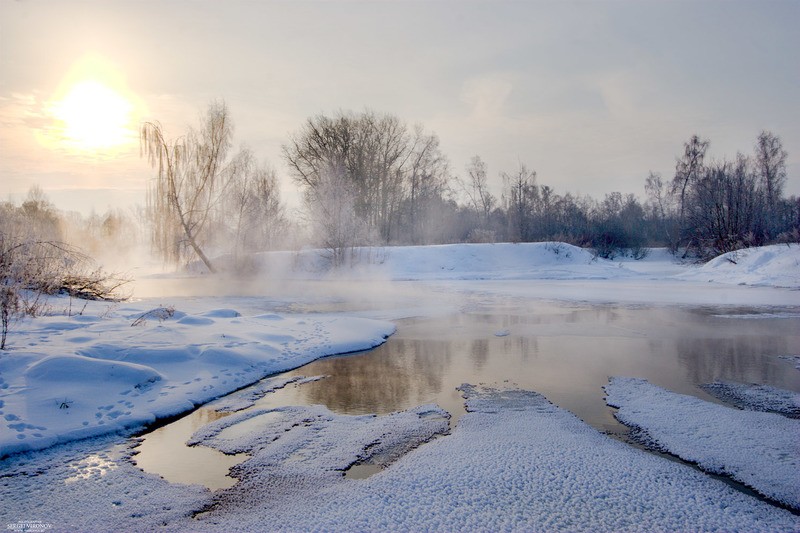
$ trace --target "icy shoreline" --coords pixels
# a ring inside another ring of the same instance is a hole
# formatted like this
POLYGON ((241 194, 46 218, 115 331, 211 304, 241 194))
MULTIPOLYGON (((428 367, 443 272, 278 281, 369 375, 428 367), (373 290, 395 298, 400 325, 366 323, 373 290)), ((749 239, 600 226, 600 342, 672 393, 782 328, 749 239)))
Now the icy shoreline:
POLYGON ((5 427, 0 436, 0 456, 48 447, 55 444, 117 432, 131 433, 161 419, 172 417, 271 375, 301 366, 320 357, 369 349, 382 343, 396 330, 392 323, 360 318, 333 316, 286 316, 267 314, 246 317, 231 309, 213 309, 192 313, 178 311, 164 320, 154 319, 132 326, 148 309, 130 303, 107 316, 100 317, 101 305, 94 302, 84 315, 71 317, 51 316, 28 321, 14 335, 13 349, 0 354, 0 416, 5 427))
MULTIPOLYGON (((135 468, 129 444, 108 448, 120 439, 110 435, 74 443, 69 440, 119 432, 128 433, 155 419, 180 413, 270 375, 328 355, 366 349, 382 343, 396 328, 384 319, 458 312, 453 303, 542 299, 627 304, 710 306, 746 320, 760 318, 762 306, 772 320, 796 320, 800 302, 797 290, 767 286, 742 286, 726 260, 713 270, 677 264, 665 254, 655 253, 642 262, 602 262, 566 248, 544 244, 433 247, 429 250, 396 249, 376 265, 373 279, 423 280, 386 283, 384 295, 369 292, 380 285, 361 284, 354 278, 321 297, 322 283, 306 285, 311 297, 288 292, 267 301, 226 296, 212 299, 176 297, 127 303, 114 307, 92 302, 81 316, 49 316, 15 325, 11 350, 0 354, 0 454, 16 453, 0 461, 2 472, 0 521, 42 520, 55 531, 136 530, 325 529, 458 530, 570 530, 615 531, 692 530, 789 531, 798 529, 798 516, 740 493, 691 468, 634 449, 604 435, 532 391, 464 387, 468 408, 451 434, 427 441, 445 430, 446 415, 436 406, 423 406, 382 417, 333 414, 324 407, 296 407, 238 415, 196 434, 193 443, 249 453, 253 458, 235 468, 242 483, 215 494, 197 486, 172 484, 135 468), (389 467, 364 481, 343 478, 341 469, 368 458, 389 467), (138 327, 130 324, 164 300, 178 309, 162 322, 155 315, 138 327), (283 483, 271 485, 276 501, 267 507, 258 491, 276 471, 283 483), (320 313, 296 314, 283 312, 303 302, 324 302, 320 313), (261 425, 262 433, 240 433, 249 424, 261 425), (65 442, 62 446, 29 453, 17 453, 65 442), (354 306, 342 309, 354 296, 360 298, 354 306)), ((764 259, 747 272, 773 281, 793 277, 798 247, 751 251, 764 259)), ((252 397, 234 395, 225 402, 233 412, 252 404, 252 397)), ((779 363, 794 373, 791 363, 779 363)))
POLYGON ((0 519, 12 524, 24 517, 48 524, 53 531, 231 531, 311 531, 523 531, 796 531, 798 516, 745 495, 689 467, 640 451, 597 431, 535 392, 516 389, 497 389, 463 385, 467 411, 453 431, 414 449, 397 445, 422 442, 447 429, 446 418, 439 409, 428 405, 382 417, 335 415, 323 407, 258 410, 242 415, 258 431, 236 432, 234 421, 220 422, 197 435, 197 439, 224 450, 246 451, 252 458, 235 468, 241 483, 214 493, 198 487, 170 483, 132 467, 129 447, 104 448, 103 439, 81 446, 79 442, 36 454, 34 463, 24 454, 7 459, 6 479, 0 486, 0 519), (366 453, 385 456, 391 466, 363 481, 343 478, 341 469, 366 453))
POLYGON ((769 498, 800 511, 800 445, 797 438, 800 433, 800 420, 790 419, 775 413, 741 410, 710 403, 690 396, 673 393, 639 379, 614 377, 606 388, 608 406, 619 408, 615 415, 623 424, 639 429, 638 438, 643 444, 671 453, 714 473, 728 475, 769 498))
MULTIPOLYGON (((378 345, 395 330, 393 324, 331 314, 297 315, 258 314, 244 317, 230 307, 231 297, 203 305, 189 298, 169 298, 179 309, 163 321, 153 314, 136 327, 129 326, 152 309, 149 302, 127 303, 115 310, 94 301, 78 316, 47 316, 16 324, 10 336, 10 350, 0 354, 0 456, 111 432, 141 428, 155 420, 176 415, 272 374, 296 367, 323 356, 367 349, 378 345)), ((797 290, 730 285, 741 281, 800 288, 800 246, 771 246, 738 252, 734 258, 723 256, 700 268, 681 264, 663 250, 652 250, 644 261, 608 261, 592 257, 588 251, 563 243, 532 243, 524 244, 451 245, 363 249, 370 260, 344 272, 326 274, 371 280, 380 279, 422 280, 437 284, 443 292, 477 291, 518 297, 584 301, 650 302, 719 305, 800 306, 797 290), (715 280, 702 285, 688 279, 715 280)), ((281 252, 264 254, 258 258, 273 281, 324 278, 318 249, 296 255, 281 252)), ((400 317, 395 292, 378 304, 382 312, 354 314, 387 318, 400 317)), ((406 306, 428 305, 411 293, 402 296, 406 306)), ((402 313, 424 313, 433 311, 415 306, 402 313)), ((56 300, 51 306, 68 308, 69 302, 56 300)), ((426 291, 417 287, 425 300, 426 291)))

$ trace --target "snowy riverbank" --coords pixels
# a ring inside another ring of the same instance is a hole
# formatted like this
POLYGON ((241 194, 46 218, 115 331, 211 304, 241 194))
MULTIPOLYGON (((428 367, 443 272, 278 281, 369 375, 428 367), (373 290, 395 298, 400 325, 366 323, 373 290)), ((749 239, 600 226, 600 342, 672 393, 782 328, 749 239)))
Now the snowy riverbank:
MULTIPOLYGON (((92 301, 79 315, 64 316, 71 301, 53 299, 51 315, 13 325, 9 350, 0 354, 0 414, 4 428, 0 441, 0 455, 41 448, 60 442, 140 427, 160 418, 176 415, 268 375, 296 367, 323 356, 372 348, 395 330, 391 324, 335 314, 306 316, 238 313, 233 298, 220 298, 211 303, 182 298, 169 298, 177 307, 173 315, 160 320, 157 312, 135 327, 130 325, 158 305, 154 299, 115 306, 92 301)), ((518 297, 702 305, 800 305, 800 288, 800 246, 778 245, 738 252, 734 257, 722 256, 703 266, 683 264, 662 250, 652 250, 644 261, 595 259, 588 251, 563 243, 532 243, 428 246, 360 249, 353 252, 362 259, 352 270, 324 271, 324 253, 318 250, 261 254, 258 260, 271 288, 286 281, 305 294, 317 290, 301 281, 314 279, 381 280, 414 280, 439 284, 441 293, 469 290, 513 294, 518 297)), ((425 300, 442 300, 403 288, 404 296, 397 293, 382 296, 381 312, 356 314, 388 318, 430 312, 425 300)), ((351 293, 331 302, 331 308, 351 297, 379 298, 375 285, 350 285, 351 293)), ((206 284, 218 283, 234 290, 236 284, 204 277, 189 280, 201 294, 206 284)), ((296 296, 284 295, 286 302, 296 301, 296 296)))
POLYGON ((798 516, 746 495, 687 466, 657 457, 605 436, 532 391, 463 386, 468 411, 451 434, 435 439, 404 455, 383 472, 361 481, 342 477, 340 470, 366 451, 390 455, 397 445, 421 442, 447 427, 440 410, 425 406, 384 417, 335 415, 321 406, 250 412, 244 416, 252 432, 236 432, 232 420, 220 419, 196 439, 228 451, 247 451, 251 458, 235 468, 240 482, 231 488, 213 493, 195 486, 171 484, 130 465, 130 449, 87 446, 88 459, 73 445, 40 454, 34 467, 21 457, 7 459, 8 483, 0 488, 4 503, 0 517, 12 524, 34 519, 56 531, 464 531, 797 531, 798 516))
MULTIPOLYGON (((321 251, 263 254, 261 274, 239 285, 229 277, 153 277, 162 285, 147 298, 115 305, 93 302, 69 317, 69 300, 53 298, 51 315, 15 323, 9 338, 10 350, 0 353, 0 455, 14 454, 1 460, 0 523, 13 528, 32 520, 55 531, 228 530, 517 530, 624 531, 682 530, 797 531, 798 516, 737 491, 691 467, 657 457, 610 438, 538 394, 506 383, 492 388, 462 387, 468 411, 448 433, 447 413, 429 404, 382 416, 337 414, 320 405, 245 410, 204 426, 192 438, 191 443, 250 456, 234 469, 239 483, 220 491, 172 483, 134 467, 134 445, 111 433, 130 433, 160 418, 174 416, 260 379, 328 355, 366 349, 382 343, 396 328, 388 320, 449 315, 552 299, 589 309, 610 303, 638 312, 641 305, 706 306, 713 320, 779 322, 783 337, 800 315, 800 247, 793 245, 750 250, 700 266, 681 263, 661 249, 642 260, 603 261, 567 244, 544 243, 383 248, 360 251, 366 259, 350 271, 326 272, 321 251), (388 468, 364 481, 342 477, 342 469, 365 459, 388 468), (172 283, 185 285, 174 293, 172 283)), ((725 471, 777 501, 797 506, 790 480, 800 454, 780 440, 771 479, 757 460, 765 443, 756 442, 750 454, 737 453, 751 415, 633 381, 613 381, 608 393, 622 421, 649 431, 658 446, 714 472, 725 471), (706 461, 680 443, 696 441, 687 422, 696 419, 731 456, 706 461), (742 430, 728 435, 709 421, 723 418, 742 430), (662 431, 657 425, 666 419, 678 425, 662 431), (680 440, 677 444, 660 437, 659 431, 680 440)), ((641 333, 607 321, 594 324, 521 322, 469 334, 523 341, 522 333, 542 336, 541 349, 546 352, 551 337, 585 333, 637 337, 641 333)), ((785 404, 792 392, 727 384, 727 396, 780 395, 785 404)), ((226 397, 224 405, 234 410, 246 407, 266 391, 256 388, 226 397)), ((767 350, 771 358, 785 357, 773 371, 796 372, 791 361, 798 352, 767 350)), ((786 437, 779 415, 758 414, 780 438, 786 437)), ((530 366, 540 373, 552 354, 532 352, 530 366)), ((644 335, 642 340, 621 345, 647 349, 644 335)), ((531 318, 547 318, 541 305, 531 318)))
POLYGON ((327 279, 444 280, 684 280, 767 287, 800 288, 800 244, 776 245, 730 252, 701 265, 678 259, 664 249, 651 249, 641 261, 626 257, 609 260, 596 257, 589 250, 558 242, 532 243, 460 244, 428 246, 406 246, 375 248, 356 248, 348 256, 352 263, 352 267, 331 271, 327 265, 326 252, 321 250, 305 250, 298 252, 272 252, 261 254, 254 260, 262 272, 283 279, 327 279))
MULTIPOLYGON (((148 314, 148 306, 132 303, 116 308, 94 301, 77 316, 50 316, 27 320, 15 326, 8 351, 0 352, 0 415, 4 427, 0 435, 0 455, 47 447, 57 443, 124 430, 136 430, 159 419, 177 415, 271 374, 292 369, 324 356, 368 349, 382 343, 394 330, 392 323, 340 316, 284 316, 273 314, 241 316, 237 310, 220 308, 188 313, 176 308, 148 314), (146 318, 133 326, 143 314, 146 318)), ((53 305, 68 305, 67 300, 55 299, 53 305)))

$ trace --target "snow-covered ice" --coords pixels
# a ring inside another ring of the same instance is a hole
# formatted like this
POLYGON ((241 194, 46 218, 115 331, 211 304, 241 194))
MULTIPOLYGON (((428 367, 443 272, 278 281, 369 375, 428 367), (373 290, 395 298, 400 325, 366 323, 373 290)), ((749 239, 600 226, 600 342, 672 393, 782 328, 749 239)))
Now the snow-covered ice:
MULTIPOLYGON (((224 429, 210 443, 229 451, 246 451, 255 457, 235 468, 243 482, 215 495, 215 506, 191 525, 193 529, 227 530, 233 523, 241 530, 257 530, 268 524, 274 530, 377 531, 733 531, 791 531, 799 525, 794 515, 746 496, 686 466, 647 454, 603 435, 536 393, 520 390, 500 390, 463 386, 468 412, 453 431, 402 456, 395 464, 365 480, 349 480, 330 471, 352 460, 352 454, 369 441, 353 424, 372 430, 378 446, 383 444, 381 418, 401 417, 391 428, 430 422, 417 410, 375 419, 332 415, 324 410, 311 408, 256 413, 254 419, 269 416, 256 432, 223 440, 224 429), (332 460, 330 438, 341 442, 336 448, 350 449, 351 455, 332 460)), ((231 428, 229 416, 216 423, 231 428)))
POLYGON ((108 450, 106 441, 75 443, 28 457, 25 453, 7 459, 6 477, 0 487, 0 520, 13 524, 25 516, 52 525, 52 531, 313 531, 674 531, 796 531, 798 516, 743 494, 691 468, 638 450, 604 435, 534 392, 514 389, 493 389, 464 385, 468 412, 453 431, 415 449, 410 448, 446 430, 446 415, 436 407, 424 406, 382 417, 336 415, 321 407, 242 411, 219 420, 195 437, 222 449, 247 451, 252 457, 235 469, 242 482, 216 494, 194 486, 170 484, 130 465, 130 448, 121 445, 108 450), (364 480, 347 479, 340 471, 350 463, 369 457, 387 466, 383 471, 364 480), (253 425, 259 431, 236 431, 236 423, 253 425))
MULTIPOLYGON (((129 445, 113 445, 120 439, 108 436, 73 442, 38 452, 17 454, 3 461, 0 489, 0 523, 4 529, 11 530, 22 521, 40 521, 46 527, 39 530, 52 532, 153 531, 164 528, 164 524, 187 523, 192 514, 212 502, 210 492, 203 487, 171 484, 155 475, 143 473, 130 460, 132 452, 129 445)), ((182 529, 173 525, 172 530, 182 529)))
POLYGON ((772 413, 740 410, 706 402, 695 397, 668 391, 641 379, 614 377, 606 387, 608 405, 618 408, 616 416, 622 423, 637 428, 636 438, 646 444, 668 452, 711 472, 728 475, 771 499, 800 510, 800 421, 772 413))
POLYGON ((748 384, 725 381, 716 381, 716 382, 700 385, 704 390, 721 400, 742 409, 777 413, 792 418, 800 418, 800 393, 780 389, 766 385, 748 384))

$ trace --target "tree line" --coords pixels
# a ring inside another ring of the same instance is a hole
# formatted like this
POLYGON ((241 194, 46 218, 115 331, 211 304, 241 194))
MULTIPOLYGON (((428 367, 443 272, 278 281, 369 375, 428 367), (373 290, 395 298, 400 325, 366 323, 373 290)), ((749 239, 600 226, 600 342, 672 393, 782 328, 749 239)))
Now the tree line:
POLYGON ((142 130, 142 149, 158 172, 147 203, 153 226, 153 244, 163 257, 177 262, 200 258, 212 272, 214 267, 203 250, 207 247, 219 251, 222 242, 236 259, 252 252, 288 246, 286 236, 302 226, 308 231, 301 241, 327 249, 333 264, 343 264, 355 247, 373 245, 410 245, 467 242, 503 242, 562 241, 594 249, 598 255, 609 259, 621 254, 641 258, 648 247, 665 246, 685 257, 704 258, 748 246, 799 240, 800 208, 797 197, 784 198, 787 154, 778 136, 765 130, 758 135, 752 155, 737 154, 734 160, 707 161, 708 140, 694 135, 684 145, 671 179, 651 171, 644 181, 645 201, 630 193, 610 192, 602 199, 557 192, 552 187, 538 183, 537 172, 521 162, 516 170, 499 172, 503 185, 499 199, 489 191, 489 169, 480 156, 473 156, 460 176, 452 169, 436 135, 419 125, 410 126, 396 116, 369 111, 322 114, 307 119, 282 148, 282 156, 304 200, 303 220, 290 220, 280 198, 274 169, 256 161, 247 148, 231 154, 232 128, 225 104, 212 103, 201 128, 173 141, 167 141, 158 123, 147 123, 142 130))
POLYGON ((757 136, 751 155, 712 161, 707 156, 710 141, 695 135, 685 142, 670 176, 651 171, 644 181, 644 200, 631 193, 609 192, 600 199, 558 191, 540 182, 536 171, 521 161, 516 169, 496 172, 503 184, 498 197, 490 191, 491 170, 478 154, 460 172, 453 168, 441 148, 438 136, 419 125, 410 126, 396 116, 368 111, 321 114, 307 119, 282 147, 282 156, 304 201, 302 212, 290 215, 280 195, 276 171, 247 148, 235 148, 230 111, 222 101, 210 104, 199 125, 176 138, 169 138, 157 121, 144 124, 140 136, 142 153, 155 169, 144 208, 132 213, 112 212, 87 218, 57 212, 37 187, 18 208, 7 202, 0 207, 4 230, 18 226, 46 241, 80 243, 90 256, 113 248, 120 253, 144 237, 165 262, 181 266, 199 260, 210 272, 218 269, 216 257, 227 256, 237 268, 245 268, 253 252, 313 245, 327 250, 332 263, 340 265, 350 260, 357 246, 508 242, 561 241, 593 249, 600 257, 643 257, 648 247, 665 246, 682 257, 702 259, 747 246, 800 241, 800 200, 784 195, 787 153, 778 136, 765 130, 757 136))

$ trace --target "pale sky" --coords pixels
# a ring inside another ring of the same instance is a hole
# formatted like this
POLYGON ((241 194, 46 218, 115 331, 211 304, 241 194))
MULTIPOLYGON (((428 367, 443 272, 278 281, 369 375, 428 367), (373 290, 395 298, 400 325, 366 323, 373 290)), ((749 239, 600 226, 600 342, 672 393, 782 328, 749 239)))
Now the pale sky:
POLYGON ((154 173, 140 157, 136 132, 141 120, 160 120, 170 138, 182 135, 214 99, 226 100, 236 127, 235 139, 275 166, 285 185, 284 198, 291 202, 296 196, 279 149, 309 116, 341 110, 386 112, 438 134, 454 174, 462 175, 471 156, 480 155, 488 165, 495 193, 500 193, 499 172, 516 170, 520 162, 537 171, 539 181, 560 193, 589 194, 598 199, 612 190, 644 196, 643 182, 651 169, 670 179, 683 144, 694 133, 711 139, 710 156, 733 158, 738 150, 750 154, 758 132, 767 129, 780 136, 789 155, 787 193, 800 195, 800 1, 640 1, 416 2, 140 1, 0 0, 0 199, 23 194, 33 183, 41 186, 62 210, 98 210, 144 201, 144 190, 154 173))

